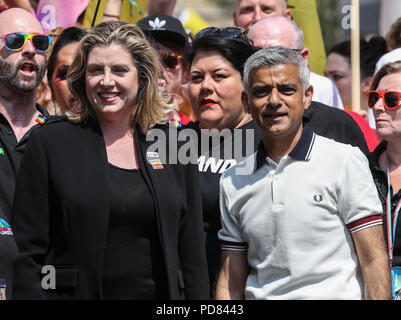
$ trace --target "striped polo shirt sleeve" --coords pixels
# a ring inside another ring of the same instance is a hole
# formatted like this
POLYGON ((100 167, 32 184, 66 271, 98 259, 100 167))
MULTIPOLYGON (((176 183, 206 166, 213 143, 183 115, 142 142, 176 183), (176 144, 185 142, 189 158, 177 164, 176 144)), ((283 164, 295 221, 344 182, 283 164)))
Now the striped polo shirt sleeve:
POLYGON ((224 182, 224 174, 223 174, 220 181, 220 195, 219 200, 220 204, 221 220, 222 227, 218 233, 218 235, 221 245, 221 250, 234 251, 247 251, 248 246, 243 238, 241 228, 238 217, 234 210, 229 210, 228 201, 225 191, 224 182))
POLYGON ((346 226, 352 234, 370 227, 378 225, 382 225, 382 216, 380 215, 373 215, 375 216, 370 216, 356 221, 348 224, 346 226))
POLYGON ((339 195, 339 211, 347 228, 351 233, 355 233, 364 229, 382 224, 382 206, 378 196, 378 193, 372 177, 366 157, 356 148, 352 148, 344 160, 341 172, 339 172, 340 179, 337 188, 339 195))

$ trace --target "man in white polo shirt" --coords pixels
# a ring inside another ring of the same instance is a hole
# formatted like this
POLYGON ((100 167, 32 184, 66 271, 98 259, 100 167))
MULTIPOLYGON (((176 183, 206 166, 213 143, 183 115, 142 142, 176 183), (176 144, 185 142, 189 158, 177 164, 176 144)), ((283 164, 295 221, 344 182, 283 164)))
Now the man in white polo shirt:
POLYGON ((280 47, 273 47, 259 50, 245 64, 243 101, 260 129, 262 136, 262 141, 257 152, 242 163, 227 170, 222 176, 220 184, 220 201, 222 225, 219 235, 222 245, 222 266, 216 290, 216 299, 391 299, 391 286, 389 266, 382 230, 381 206, 365 156, 356 148, 317 135, 308 127, 302 125, 302 115, 311 103, 314 88, 308 84, 309 72, 306 62, 300 54, 293 50, 280 47))
MULTIPOLYGON (((282 46, 296 50, 303 56, 305 60, 309 63, 309 49, 304 47, 304 34, 301 28, 293 21, 282 16, 271 16, 258 21, 250 29, 248 33, 248 38, 252 40, 255 46, 263 48, 271 46, 282 46)), ((330 79, 310 71, 310 77, 309 82, 314 88, 313 100, 324 104, 333 107, 343 110, 344 108, 341 98, 335 83, 330 79)))

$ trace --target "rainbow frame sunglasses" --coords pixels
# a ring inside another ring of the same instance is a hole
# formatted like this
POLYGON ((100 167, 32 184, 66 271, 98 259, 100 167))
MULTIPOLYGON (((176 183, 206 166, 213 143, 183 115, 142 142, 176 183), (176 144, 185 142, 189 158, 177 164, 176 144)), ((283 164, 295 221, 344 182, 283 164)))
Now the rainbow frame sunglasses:
POLYGON ((22 49, 25 45, 28 40, 30 40, 32 44, 36 51, 41 52, 48 52, 50 48, 51 43, 54 37, 44 34, 25 34, 17 32, 15 33, 1 34, 1 39, 2 37, 6 49, 10 51, 18 51, 22 49))

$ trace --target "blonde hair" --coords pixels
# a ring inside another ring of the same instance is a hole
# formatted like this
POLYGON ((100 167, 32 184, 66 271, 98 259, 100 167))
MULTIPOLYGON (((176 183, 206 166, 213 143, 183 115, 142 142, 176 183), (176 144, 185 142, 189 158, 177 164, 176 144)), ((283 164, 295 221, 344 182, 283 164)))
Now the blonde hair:
POLYGON ((85 74, 87 66, 88 54, 92 48, 99 45, 104 46, 110 46, 113 44, 121 45, 131 54, 138 73, 138 78, 139 86, 137 94, 136 105, 133 109, 131 116, 132 130, 138 122, 144 134, 153 126, 163 120, 166 112, 165 104, 161 98, 158 91, 158 79, 161 73, 160 64, 155 52, 146 39, 144 34, 137 26, 123 22, 122 21, 104 21, 90 31, 80 42, 73 61, 67 76, 69 89, 78 100, 77 106, 70 111, 69 119, 75 122, 84 121, 89 116, 94 116, 93 109, 89 102, 86 94, 85 79, 85 74))

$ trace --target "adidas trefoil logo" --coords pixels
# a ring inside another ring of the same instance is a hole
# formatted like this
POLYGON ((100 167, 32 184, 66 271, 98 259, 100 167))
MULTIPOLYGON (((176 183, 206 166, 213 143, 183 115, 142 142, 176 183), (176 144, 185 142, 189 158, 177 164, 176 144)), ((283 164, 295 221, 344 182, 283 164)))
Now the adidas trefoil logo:
POLYGON ((159 21, 161 20, 157 17, 156 18, 154 21, 149 20, 149 25, 152 29, 153 30, 164 30, 164 27, 166 23, 166 20, 159 21))

